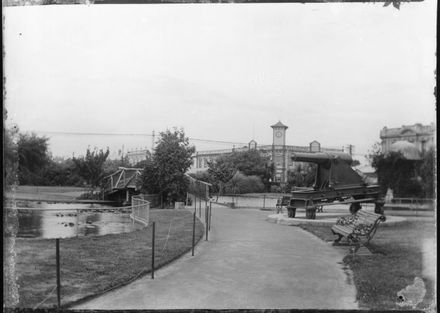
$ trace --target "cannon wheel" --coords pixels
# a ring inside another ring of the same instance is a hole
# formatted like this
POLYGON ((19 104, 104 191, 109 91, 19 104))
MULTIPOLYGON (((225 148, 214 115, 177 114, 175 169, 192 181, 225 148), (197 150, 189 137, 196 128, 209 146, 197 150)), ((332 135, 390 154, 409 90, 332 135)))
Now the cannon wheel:
POLYGON ((288 215, 289 218, 294 218, 296 214, 296 208, 292 207, 287 207, 288 215))
POLYGON ((375 202, 375 206, 374 211, 376 214, 380 214, 383 215, 384 213, 384 207, 383 209, 384 203, 382 202, 375 202))
POLYGON ((349 209, 350 213, 353 214, 354 214, 362 208, 360 203, 351 203, 349 209))
POLYGON ((306 208, 306 219, 314 219, 316 218, 316 214, 317 208, 315 207, 310 207, 306 208))
POLYGON ((314 207, 310 208, 307 208, 306 211, 306 218, 309 219, 315 219, 316 217, 316 208, 314 207))

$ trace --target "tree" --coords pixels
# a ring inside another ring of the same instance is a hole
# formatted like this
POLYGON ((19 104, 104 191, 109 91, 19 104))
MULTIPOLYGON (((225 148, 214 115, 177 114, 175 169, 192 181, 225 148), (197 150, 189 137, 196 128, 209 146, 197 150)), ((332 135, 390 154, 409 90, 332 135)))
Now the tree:
POLYGON ((370 154, 369 158, 371 162, 372 167, 376 169, 377 176, 381 194, 384 196, 389 188, 393 190, 394 195, 402 197, 417 197, 422 196, 423 188, 417 173, 420 165, 420 161, 410 160, 406 159, 400 152, 388 152, 387 154, 383 154, 380 150, 376 150, 374 154, 370 154))
POLYGON ((287 183, 288 189, 292 189, 294 187, 311 187, 315 180, 315 176, 317 168, 316 164, 310 163, 300 162, 295 165, 294 169, 288 172, 288 181, 287 183))
POLYGON ((85 157, 77 158, 72 159, 75 165, 76 170, 79 176, 80 176, 90 185, 95 188, 101 184, 102 180, 105 175, 104 170, 104 164, 109 154, 109 148, 105 152, 101 149, 98 151, 96 147, 92 152, 88 147, 85 157))
POLYGON ((17 183, 18 160, 17 144, 15 144, 13 138, 17 136, 18 129, 16 128, 3 129, 3 148, 4 146, 3 155, 3 176, 5 184, 6 189, 10 189, 9 188, 17 183))
POLYGON ((128 157, 129 156, 121 156, 121 158, 119 159, 107 159, 104 163, 103 168, 105 175, 106 176, 111 174, 117 171, 119 167, 130 167, 130 163, 128 157))
POLYGON ((219 195, 224 192, 224 187, 227 182, 232 179, 237 170, 234 164, 232 164, 227 156, 224 155, 219 157, 214 161, 208 162, 208 173, 212 178, 212 182, 215 187, 217 191, 217 200, 219 195))
POLYGON ((51 186, 83 186, 84 182, 85 182, 83 178, 79 176, 78 172, 76 168, 75 164, 72 159, 69 159, 61 161, 55 161, 52 159, 48 165, 44 169, 42 173, 42 180, 44 185, 51 186))
POLYGON ((20 184, 37 184, 41 183, 42 171, 48 165, 50 161, 48 154, 48 137, 39 137, 33 133, 31 134, 20 134, 17 145, 19 165, 18 163, 19 180, 20 184))
POLYGON ((184 201, 188 186, 188 182, 185 174, 192 164, 192 154, 196 151, 194 147, 189 145, 189 140, 185 135, 183 129, 175 129, 172 131, 168 130, 160 133, 158 142, 151 157, 147 157, 146 164, 141 179, 142 189, 148 193, 160 193, 162 201, 169 202, 184 201))
POLYGON ((226 191, 233 194, 254 193, 263 192, 265 188, 264 184, 262 182, 260 177, 255 175, 247 176, 240 172, 236 172, 234 176, 230 179, 226 185, 226 191))
POLYGON ((210 192, 214 193, 218 193, 218 186, 213 176, 207 171, 200 171, 202 172, 193 173, 189 173, 189 175, 199 181, 205 182, 210 184, 212 185, 210 188, 210 192))
POLYGON ((234 152, 230 154, 221 156, 212 162, 208 162, 208 173, 213 176, 220 192, 222 192, 224 186, 234 175, 238 171, 244 175, 249 176, 259 176, 267 191, 270 187, 270 180, 273 175, 274 167, 272 163, 270 163, 268 157, 263 157, 259 150, 248 150, 241 152, 234 152))
POLYGON ((422 186, 424 198, 434 198, 435 182, 434 178, 435 172, 435 152, 433 148, 431 148, 422 155, 422 161, 418 170, 418 173, 422 186))
POLYGON ((236 170, 247 176, 256 176, 260 177, 267 190, 270 184, 270 179, 272 178, 274 169, 273 164, 271 164, 268 157, 263 157, 259 150, 248 150, 241 152, 234 152, 229 155, 230 162, 234 165, 236 170))

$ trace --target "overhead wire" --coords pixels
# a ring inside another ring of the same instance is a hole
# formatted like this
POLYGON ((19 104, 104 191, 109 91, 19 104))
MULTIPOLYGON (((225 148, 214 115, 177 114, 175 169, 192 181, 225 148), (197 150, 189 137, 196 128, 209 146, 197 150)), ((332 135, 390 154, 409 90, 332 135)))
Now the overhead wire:
MULTIPOLYGON (((46 134, 64 135, 81 136, 138 136, 155 137, 154 135, 146 133, 112 133, 90 132, 74 132, 52 131, 46 131, 34 130, 33 132, 37 133, 46 134)), ((205 142, 212 143, 237 144, 248 144, 244 142, 226 141, 220 140, 204 139, 189 137, 187 138, 191 141, 205 142)))

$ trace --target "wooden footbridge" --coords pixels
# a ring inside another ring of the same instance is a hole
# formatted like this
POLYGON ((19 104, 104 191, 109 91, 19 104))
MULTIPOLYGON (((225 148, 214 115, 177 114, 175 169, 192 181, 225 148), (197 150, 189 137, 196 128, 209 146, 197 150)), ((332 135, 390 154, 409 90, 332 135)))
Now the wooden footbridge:
POLYGON ((127 203, 130 203, 131 195, 139 193, 140 187, 138 181, 142 172, 142 168, 131 168, 119 167, 119 169, 114 173, 108 176, 104 177, 104 198, 110 200, 114 200, 127 203))

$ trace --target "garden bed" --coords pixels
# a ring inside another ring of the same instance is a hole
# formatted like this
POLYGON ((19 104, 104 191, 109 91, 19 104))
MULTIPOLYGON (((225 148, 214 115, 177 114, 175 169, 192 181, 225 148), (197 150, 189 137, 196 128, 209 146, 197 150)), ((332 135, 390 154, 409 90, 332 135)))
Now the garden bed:
MULTIPOLYGON (((61 305, 65 307, 82 299, 106 292, 110 289, 120 286, 151 271, 151 241, 152 237, 151 226, 134 232, 92 237, 79 237, 60 240, 61 276, 61 305)), ((24 239, 16 238, 15 243, 15 261, 8 266, 15 265, 18 288, 18 302, 17 307, 36 308, 50 308, 55 306, 57 302, 56 291, 55 239, 24 239)), ((182 255, 191 249, 192 243, 192 227, 193 217, 189 211, 179 210, 150 210, 150 220, 156 222, 155 268, 161 267, 182 255)), ((9 290, 5 295, 4 305, 13 306, 14 290, 9 285, 9 290)), ((203 235, 203 225, 196 219, 196 243, 203 235)), ((5 238, 4 247, 11 243, 11 238, 5 238)), ((5 255, 4 260, 11 259, 11 255, 5 255)), ((12 253, 4 249, 5 254, 12 253)))
MULTIPOLYGON (((427 242, 435 242, 435 222, 412 221, 391 227, 380 227, 367 248, 374 254, 370 255, 347 255, 344 259, 344 263, 348 264, 353 272, 360 308, 377 310, 384 309, 414 309, 411 307, 399 306, 398 292, 408 286, 414 284, 415 276, 423 279, 426 289, 426 294, 423 300, 415 309, 428 309, 435 301, 435 273, 434 264, 427 262, 433 256, 429 253, 436 255, 436 251, 426 251, 427 242)), ((333 241, 335 237, 331 231, 331 226, 300 225, 300 227, 314 234, 325 241, 333 241)))

